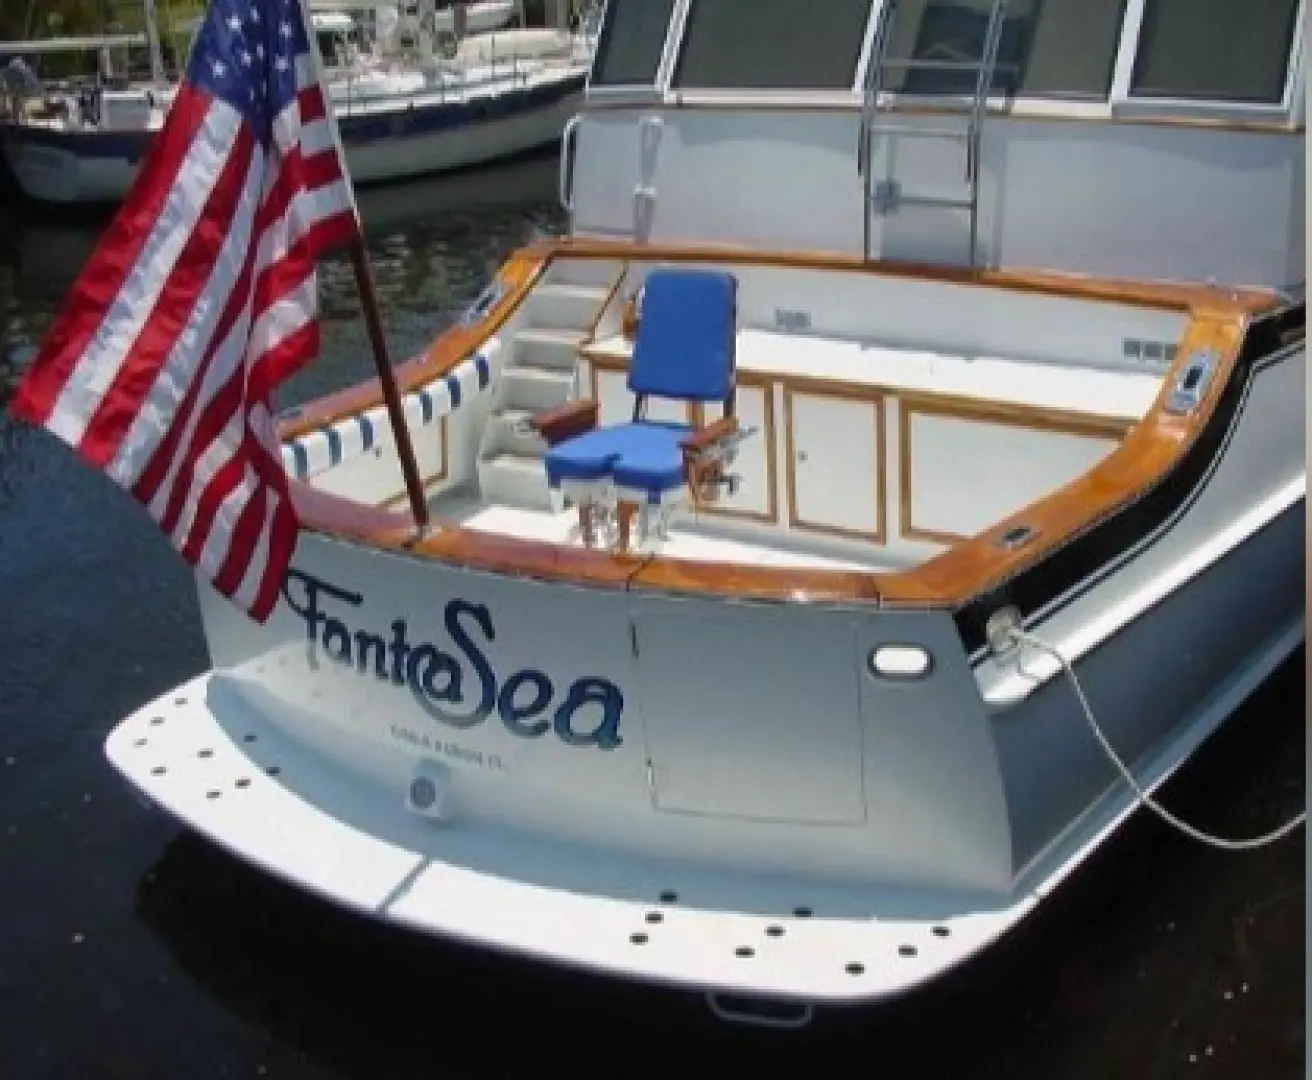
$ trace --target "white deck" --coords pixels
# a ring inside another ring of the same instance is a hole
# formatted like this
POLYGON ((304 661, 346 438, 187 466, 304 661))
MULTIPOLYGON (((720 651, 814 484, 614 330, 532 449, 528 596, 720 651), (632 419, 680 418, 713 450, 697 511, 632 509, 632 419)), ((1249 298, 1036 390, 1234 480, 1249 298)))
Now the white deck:
MULTIPOLYGON (((440 825, 406 809, 404 794, 344 773, 283 734, 238 697, 221 677, 208 672, 148 703, 118 725, 105 740, 107 758, 149 802, 260 869, 351 910, 408 928, 610 975, 722 994, 817 1002, 865 1001, 904 993, 969 959, 1026 917, 1135 807, 1133 795, 1118 785, 1042 858, 1010 897, 817 881, 809 877, 753 875, 572 847, 457 815, 440 825)), ((1139 774, 1147 791, 1155 790, 1223 718, 1301 639, 1301 628, 1172 740, 1139 774)))
MULTIPOLYGON (((691 514, 669 530, 669 540, 634 548, 635 553, 657 554, 665 558, 722 562, 767 567, 867 572, 896 571, 910 565, 894 561, 884 549, 872 550, 870 559, 844 558, 790 546, 790 535, 773 530, 759 542, 742 536, 718 535, 716 521, 695 519, 691 514)), ((430 505, 435 515, 474 531, 582 548, 576 509, 571 508, 559 513, 499 505, 490 505, 468 495, 453 495, 436 498, 430 505)))
POLYGON ((1030 910, 1038 897, 1029 894, 1002 905, 985 898, 707 871, 690 865, 600 855, 472 821, 431 822, 404 809, 404 793, 387 791, 340 772, 290 741, 223 687, 221 678, 207 673, 148 704, 117 727, 105 744, 111 761, 148 800, 263 870, 362 914, 418 930, 622 977, 727 993, 836 1001, 895 995, 939 974, 981 949, 1030 910))

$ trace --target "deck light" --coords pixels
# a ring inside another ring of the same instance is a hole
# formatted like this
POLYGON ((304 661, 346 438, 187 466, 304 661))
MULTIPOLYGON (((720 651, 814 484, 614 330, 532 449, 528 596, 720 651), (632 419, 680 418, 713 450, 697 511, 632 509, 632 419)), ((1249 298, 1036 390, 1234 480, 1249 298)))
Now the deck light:
POLYGON ((933 669, 933 655, 922 647, 914 645, 883 645, 872 650, 868 660, 870 671, 877 676, 894 679, 915 680, 927 677, 933 669))

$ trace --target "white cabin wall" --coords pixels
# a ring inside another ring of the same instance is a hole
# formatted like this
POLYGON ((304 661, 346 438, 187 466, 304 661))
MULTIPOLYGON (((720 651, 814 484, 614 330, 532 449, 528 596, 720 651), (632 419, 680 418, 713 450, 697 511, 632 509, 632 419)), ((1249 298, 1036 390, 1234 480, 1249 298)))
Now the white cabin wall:
MULTIPOLYGON (((985 124, 980 224, 981 262, 992 265, 1171 280, 1217 280, 1281 288, 1303 277, 1304 139, 1288 132, 1219 132, 1212 126, 1040 118, 991 118, 985 124)), ((646 235, 654 241, 686 240, 859 254, 863 251, 862 182, 856 168, 857 111, 792 108, 772 111, 700 108, 593 109, 582 114, 573 186, 575 231, 584 235, 646 235), (658 115, 662 125, 640 160, 638 119, 658 115), (655 195, 648 223, 641 222, 635 189, 647 184, 655 195)), ((964 258, 964 211, 906 208, 873 220, 876 255, 892 259, 964 258)), ((896 176, 908 194, 959 191, 963 183, 960 147, 937 140, 898 137, 896 176)), ((888 139, 875 145, 875 175, 888 174, 888 139)), ((923 125, 933 118, 892 115, 886 119, 923 125)), ((962 126, 957 114, 938 122, 962 126)))
POLYGON ((634 236, 636 187, 640 183, 638 119, 659 113, 664 123, 654 153, 655 204, 650 240, 694 239, 705 242, 746 243, 784 249, 819 249, 860 254, 861 190, 854 157, 858 115, 854 112, 789 110, 767 114, 698 110, 599 110, 585 113, 578 132, 574 182, 575 232, 587 234, 634 236))
POLYGON ((1303 171, 1304 139, 1287 133, 1225 132, 1198 125, 1020 120, 994 126, 1006 136, 986 141, 983 166, 995 186, 1005 177, 1000 201, 995 190, 989 204, 998 207, 993 227, 1000 240, 1001 263, 1013 266, 1047 266, 1090 273, 1164 279, 1207 279, 1279 288, 1290 283, 1291 255, 1297 247, 1301 278, 1302 229, 1293 230, 1304 200, 1303 171))

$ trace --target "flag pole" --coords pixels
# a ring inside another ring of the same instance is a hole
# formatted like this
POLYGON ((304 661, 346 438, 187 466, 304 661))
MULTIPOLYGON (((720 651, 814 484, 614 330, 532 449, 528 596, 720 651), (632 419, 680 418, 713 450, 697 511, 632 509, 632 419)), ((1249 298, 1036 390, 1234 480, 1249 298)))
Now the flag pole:
POLYGON ((382 328, 376 289, 362 234, 358 233, 351 241, 349 252, 376 367, 391 425, 415 523, 422 530, 429 525, 428 508, 408 425, 406 421, 394 369, 390 361, 382 328))
POLYGON ((414 521, 422 532, 429 526, 429 513, 409 428, 406 421, 394 369, 390 361, 382 325, 376 288, 364 240, 363 227, 346 164, 332 100, 326 89, 321 57, 307 0, 299 0, 304 25, 317 78, 324 91, 327 119, 355 211, 356 229, 349 246, 349 253, 376 368, 395 442, 414 521))

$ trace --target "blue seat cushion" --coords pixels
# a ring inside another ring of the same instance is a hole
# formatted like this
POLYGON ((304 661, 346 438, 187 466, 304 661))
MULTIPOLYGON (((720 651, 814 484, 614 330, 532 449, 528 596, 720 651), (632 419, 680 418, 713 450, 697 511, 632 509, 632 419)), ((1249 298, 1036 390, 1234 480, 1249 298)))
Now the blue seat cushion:
POLYGON ((628 376, 628 387, 636 394, 672 399, 723 402, 734 385, 737 293, 737 279, 730 273, 697 269, 653 269, 644 281, 641 313, 628 376))
POLYGON ((651 495, 657 496, 684 483, 683 459, 679 444, 692 430, 688 425, 656 422, 637 422, 596 429, 550 448, 544 456, 549 485, 556 488, 564 480, 585 481, 598 480, 610 475, 618 486, 646 491, 651 495))

